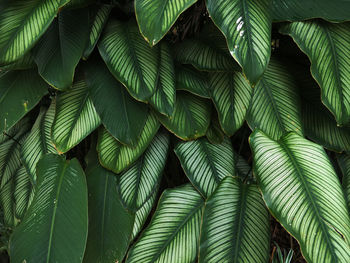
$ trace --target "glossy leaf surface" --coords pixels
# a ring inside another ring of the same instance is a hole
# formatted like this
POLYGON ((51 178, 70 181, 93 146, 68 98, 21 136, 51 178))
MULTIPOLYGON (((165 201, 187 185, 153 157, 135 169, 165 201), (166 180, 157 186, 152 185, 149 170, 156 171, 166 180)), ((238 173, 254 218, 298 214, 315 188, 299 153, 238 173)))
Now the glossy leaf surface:
POLYGON ((206 98, 210 98, 210 88, 209 84, 208 75, 206 72, 202 72, 197 70, 190 66, 187 66, 183 65, 181 66, 177 66, 176 69, 176 89, 179 90, 184 90, 192 93, 195 95, 206 98))

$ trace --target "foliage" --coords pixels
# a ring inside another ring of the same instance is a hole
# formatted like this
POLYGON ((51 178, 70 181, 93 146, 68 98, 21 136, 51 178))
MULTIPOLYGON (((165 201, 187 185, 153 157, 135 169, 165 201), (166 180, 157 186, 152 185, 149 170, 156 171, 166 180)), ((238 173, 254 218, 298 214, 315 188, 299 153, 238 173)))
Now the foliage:
POLYGON ((307 262, 350 262, 350 87, 350 21, 350 2, 346 0, 324 1, 266 0, 31 0, 0 0, 0 252, 8 251, 11 262, 180 262, 296 262, 296 247, 280 248, 279 244, 271 245, 271 216, 298 241, 302 255, 307 262))

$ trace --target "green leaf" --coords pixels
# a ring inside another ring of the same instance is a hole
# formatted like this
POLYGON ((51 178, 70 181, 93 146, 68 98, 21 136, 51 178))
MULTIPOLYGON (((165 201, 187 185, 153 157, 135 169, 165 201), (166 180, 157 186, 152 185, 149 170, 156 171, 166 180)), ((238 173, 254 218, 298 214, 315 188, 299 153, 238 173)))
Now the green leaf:
POLYGON ((72 84, 74 76, 75 69, 82 56, 88 37, 88 29, 89 14, 87 9, 80 9, 76 10, 66 10, 59 13, 58 17, 51 25, 48 30, 35 47, 33 52, 34 54, 35 61, 38 66, 39 73, 49 84, 55 88, 62 90, 69 88, 72 84))
POLYGON ((51 129, 55 114, 55 110, 56 104, 54 99, 49 108, 42 107, 38 116, 28 136, 24 141, 21 148, 21 158, 22 162, 28 173, 33 184, 35 184, 36 178, 36 166, 38 162, 45 154, 50 153, 57 153, 54 147, 53 143, 51 139, 51 129))
POLYGON ((0 132, 8 130, 15 124, 35 106, 48 91, 48 86, 40 77, 34 69, 33 70, 15 71, 11 71, 6 73, 0 77, 0 132))
POLYGON ((301 122, 301 104, 296 83, 291 75, 283 64, 272 59, 268 68, 263 77, 254 88, 254 92, 252 96, 250 108, 246 117, 249 125, 253 131, 256 127, 261 130, 272 138, 279 139, 285 132, 294 131, 301 135, 303 134, 303 130, 301 122))
POLYGON ((233 176, 235 175, 234 154, 231 142, 226 138, 222 144, 211 144, 205 137, 197 140, 188 142, 179 142, 174 150, 186 175, 194 186, 205 197, 209 197, 215 190, 222 179, 229 175, 233 176))
POLYGON ((137 141, 146 121, 148 109, 146 104, 134 100, 128 93, 121 83, 116 80, 110 73, 105 65, 100 61, 93 61, 93 63, 89 63, 86 68, 85 73, 91 99, 106 129, 119 141, 124 144, 131 145, 136 145, 137 141))
POLYGON ((237 71, 232 73, 214 73, 210 74, 210 80, 209 85, 211 88, 211 96, 218 113, 219 120, 222 127, 224 131, 228 136, 232 136, 243 124, 245 120, 247 110, 252 96, 253 90, 247 82, 243 75, 237 71))
POLYGON ((89 10, 90 22, 90 30, 89 39, 87 43, 86 44, 83 56, 85 60, 86 59, 88 58, 94 49, 98 41, 112 9, 112 5, 92 5, 89 10))
POLYGON ((156 88, 155 92, 152 96, 149 101, 152 106, 159 112, 168 116, 169 116, 173 113, 176 95, 175 76, 175 72, 170 48, 166 42, 163 42, 158 45, 159 47, 159 60, 158 79, 156 84, 156 88))
POLYGON ((85 80, 81 79, 77 79, 72 88, 62 93, 57 96, 55 118, 52 127, 52 139, 56 149, 61 153, 67 152, 79 143, 100 125, 101 121, 92 103, 86 84, 85 80))
POLYGON ((308 262, 348 262, 350 258, 349 242, 350 238, 350 221, 348 211, 340 183, 332 165, 322 147, 309 141, 294 133, 289 133, 277 141, 272 140, 260 131, 256 130, 250 137, 250 144, 253 152, 254 164, 254 172, 266 204, 272 213, 288 232, 298 240, 304 257, 308 262))
POLYGON ((338 164, 341 170, 343 175, 342 182, 343 190, 345 195, 345 199, 347 203, 349 211, 350 211, 350 159, 349 155, 345 154, 341 154, 343 155, 338 155, 337 158, 338 164))
POLYGON ((262 0, 258 1, 250 0, 207 0, 206 3, 209 14, 214 22, 223 33, 227 40, 228 47, 232 55, 235 59, 242 67, 244 72, 251 84, 256 84, 266 69, 269 61, 271 50, 271 36, 272 22, 270 12, 270 6, 271 0, 262 0))
POLYGON ((182 12, 183 12, 198 0, 135 0, 135 10, 136 16, 140 30, 145 39, 152 45, 156 45, 164 36, 170 29, 182 12))
POLYGON ((134 216, 127 211, 120 202, 117 190, 118 185, 116 176, 111 172, 101 167, 96 159, 94 165, 89 166, 87 172, 87 178, 89 198, 88 200, 89 206, 89 233, 84 258, 84 262, 103 262, 108 263, 121 262, 127 250, 130 240, 133 228, 134 216))
POLYGON ((256 185, 252 184, 244 184, 236 177, 226 176, 211 197, 207 200, 203 217, 203 223, 201 231, 201 237, 199 257, 199 262, 268 262, 269 258, 269 237, 270 233, 269 218, 268 212, 263 201, 256 185))
POLYGON ((170 140, 168 133, 159 132, 154 138, 142 156, 128 169, 121 173, 118 188, 120 198, 125 207, 132 211, 137 211, 152 197, 154 192, 157 192, 167 158, 170 140))
POLYGON ((290 35, 298 45, 303 52, 307 54, 311 62, 311 73, 320 86, 322 93, 322 101, 334 115, 336 120, 339 125, 343 125, 350 122, 350 94, 348 91, 348 86, 350 82, 350 63, 348 58, 350 51, 350 23, 332 24, 320 21, 307 21, 305 22, 297 22, 288 24, 280 29, 281 33, 290 35))
POLYGON ((0 66, 0 70, 2 71, 19 70, 23 70, 35 68, 36 66, 33 55, 32 56, 31 52, 27 52, 27 53, 12 63, 8 64, 4 66, 0 66))
POLYGON ((208 101, 202 98, 183 92, 179 93, 178 91, 174 110, 173 114, 169 117, 163 115, 157 114, 158 118, 163 125, 170 131, 180 138, 184 140, 189 140, 198 138, 205 135, 210 123, 210 118, 207 117, 211 115, 211 107, 208 101))
POLYGON ((298 0, 272 0, 272 16, 275 21, 298 21, 305 20, 313 18, 322 18, 329 21, 336 22, 349 21, 350 2, 345 0, 345 1, 309 0, 300 1, 298 0))
POLYGON ((3 1, 0 5, 1 12, 0 15, 0 65, 12 63, 22 56, 33 47, 36 42, 46 30, 56 15, 60 7, 61 7, 69 1, 67 0, 54 0, 50 1, 42 0, 33 0, 29 1, 15 0, 3 1))
POLYGON ((223 142, 225 137, 225 135, 220 125, 217 115, 215 111, 213 111, 211 118, 211 122, 209 127, 206 133, 206 136, 210 143, 219 144, 223 142))
POLYGON ((119 173, 130 166, 134 162, 139 158, 146 149, 159 129, 160 125, 156 118, 153 114, 149 114, 144 127, 135 146, 133 147, 124 145, 119 142, 105 129, 101 127, 99 131, 98 138, 97 150, 99 155, 99 159, 102 166, 116 173, 119 173))
POLYGON ((189 184, 175 189, 164 191, 161 197, 156 211, 153 216, 150 224, 142 234, 140 238, 131 249, 128 255, 126 262, 177 262, 180 258, 182 263, 186 263, 195 262, 198 250, 197 244, 199 240, 201 220, 204 202, 198 192, 193 189, 189 184))
POLYGON ((176 89, 179 90, 184 90, 190 92, 195 95, 205 98, 210 98, 210 88, 208 79, 207 75, 209 75, 205 72, 201 72, 196 70, 192 67, 183 65, 175 67, 176 73, 176 89))
POLYGON ((62 156, 50 154, 40 160, 37 167, 37 182, 34 199, 25 216, 22 223, 16 228, 11 237, 9 251, 12 262, 81 262, 84 253, 87 235, 88 220, 87 201, 88 201, 86 180, 84 173, 77 160, 65 161, 62 156))
POLYGON ((137 27, 136 23, 132 20, 126 23, 123 23, 112 19, 107 25, 101 38, 98 44, 99 51, 103 59, 111 72, 128 90, 130 94, 138 100, 145 101, 152 96, 155 91, 157 79, 158 63, 157 48, 153 48, 149 47, 140 34, 137 27))

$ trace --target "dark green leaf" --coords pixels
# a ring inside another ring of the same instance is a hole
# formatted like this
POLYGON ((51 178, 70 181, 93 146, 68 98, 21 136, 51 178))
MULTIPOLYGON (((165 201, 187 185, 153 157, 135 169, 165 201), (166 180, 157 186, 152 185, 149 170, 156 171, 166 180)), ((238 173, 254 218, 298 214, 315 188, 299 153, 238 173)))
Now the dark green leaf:
POLYGON ((193 67, 182 65, 183 66, 178 66, 175 68, 176 72, 176 89, 179 90, 185 90, 194 94, 195 95, 206 98, 210 98, 210 88, 207 73, 205 72, 201 72, 194 69, 193 67))

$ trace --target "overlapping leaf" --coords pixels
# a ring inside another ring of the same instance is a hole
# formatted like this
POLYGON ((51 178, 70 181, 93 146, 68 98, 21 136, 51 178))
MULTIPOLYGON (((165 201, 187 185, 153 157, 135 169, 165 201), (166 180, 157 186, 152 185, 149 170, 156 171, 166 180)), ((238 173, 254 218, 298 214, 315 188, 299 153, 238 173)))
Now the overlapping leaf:
POLYGON ((43 96, 47 94, 48 90, 48 86, 40 77, 34 69, 33 70, 13 71, 8 72, 1 76, 0 77, 0 132, 5 131, 11 128, 15 124, 38 103, 43 96))
POLYGON ((350 159, 349 155, 345 154, 341 154, 343 155, 339 155, 337 159, 338 161, 338 163, 343 175, 342 182, 343 189, 344 191, 345 197, 348 207, 349 211, 350 209, 350 159))
POLYGON ((222 127, 224 131, 228 136, 232 136, 242 125, 245 120, 246 112, 247 112, 253 91, 251 87, 247 82, 242 74, 238 72, 234 72, 230 73, 214 73, 210 74, 210 80, 209 85, 211 88, 211 96, 218 113, 219 120, 222 127))
POLYGON ((130 145, 135 145, 143 128, 147 118, 148 109, 146 105, 140 102, 135 101, 128 93, 124 87, 112 76, 103 62, 95 61, 87 65, 85 73, 91 99, 105 127, 116 139, 125 144, 130 145))
POLYGON ((205 137, 194 141, 186 142, 180 142, 175 148, 175 152, 180 161, 182 168, 192 183, 204 197, 209 197, 215 190, 221 180, 227 176, 235 176, 234 155, 232 146, 230 142, 227 138, 220 144, 211 144, 205 137))
POLYGON ((268 68, 263 77, 254 88, 250 108, 247 115, 247 119, 248 123, 252 129, 258 128, 276 140, 285 133, 289 131, 294 131, 300 134, 303 134, 303 130, 301 122, 301 106, 296 83, 293 79, 293 77, 282 64, 277 61, 273 60, 270 63, 268 68))
POLYGON ((350 93, 348 88, 350 81, 350 64, 349 60, 350 48, 350 23, 332 24, 320 21, 308 21, 304 22, 298 22, 287 24, 279 30, 285 34, 290 34, 303 52, 307 54, 311 62, 311 71, 313 76, 319 84, 322 91, 322 101, 330 110, 334 115, 336 120, 339 125, 343 125, 350 122, 350 93))
POLYGON ((149 47, 140 34, 137 27, 136 23, 132 20, 126 23, 123 23, 112 19, 107 25, 101 38, 98 44, 99 52, 113 75, 126 86, 130 94, 138 100, 145 101, 152 96, 155 91, 157 79, 158 65, 158 61, 157 48, 153 48, 149 47))
POLYGON ((67 152, 81 141, 99 126, 101 122, 92 102, 84 79, 77 79, 72 88, 69 90, 58 95, 56 105, 56 112, 54 121, 52 127, 52 139, 57 150, 62 153, 67 152))
POLYGON ((179 16, 184 11, 198 0, 135 0, 135 10, 136 16, 141 33, 150 44, 153 45, 157 44, 169 30, 179 16))
POLYGON ((88 166, 87 175, 87 180, 89 197, 88 201, 89 207, 89 231, 85 254, 84 255, 84 262, 100 262, 113 263, 117 261, 121 262, 127 250, 130 241, 133 228, 134 216, 125 209, 120 201, 117 190, 117 179, 113 173, 105 169, 99 165, 96 157, 94 162, 88 166))
POLYGON ((208 78, 207 73, 198 71, 193 68, 193 67, 182 65, 183 66, 178 66, 175 68, 176 72, 176 89, 179 90, 185 90, 194 94, 195 95, 206 98, 210 98, 210 90, 208 78))
POLYGON ((178 92, 174 110, 173 114, 169 117, 163 115, 157 114, 158 118, 163 125, 169 130, 177 136, 182 139, 187 140, 195 139, 205 135, 210 123, 210 119, 208 117, 211 113, 211 106, 207 100, 192 95, 188 93, 182 92, 178 92))
POLYGON ((48 109, 46 107, 42 107, 38 116, 28 136, 23 143, 21 149, 21 158, 24 166, 34 185, 36 179, 36 166, 38 162, 41 157, 48 153, 57 153, 54 147, 53 143, 51 139, 51 128, 54 120, 56 104, 54 100, 48 109))
POLYGON ((122 173, 118 185, 118 192, 123 203, 129 210, 136 211, 142 208, 143 205, 153 196, 154 192, 157 192, 164 167, 166 162, 169 145, 169 134, 160 131, 154 138, 143 155, 127 170, 122 173))
POLYGON ((8 64, 17 60, 33 47, 36 42, 49 26, 59 9, 61 7, 69 1, 67 0, 54 0, 50 1, 44 0, 36 0, 28 1, 15 0, 11 1, 5 1, 0 4, 1 9, 0 18, 0 65, 8 64))
POLYGON ((84 51, 85 45, 88 39, 89 27, 88 29, 89 14, 87 9, 79 9, 75 10, 66 10, 59 13, 58 17, 51 25, 45 34, 34 48, 34 58, 41 76, 52 86, 61 90, 69 88, 72 84, 74 76, 75 69, 84 51))
POLYGON ((199 257, 199 262, 240 262, 245 263, 268 262, 269 256, 269 219, 268 212, 266 208, 256 185, 252 184, 243 184, 237 177, 227 176, 220 184, 214 193, 207 200, 203 216, 203 223, 201 231, 201 237, 199 257))
POLYGON ((214 23, 218 26, 225 36, 227 40, 228 47, 232 55, 242 67, 244 73, 250 82, 255 84, 263 74, 268 64, 271 51, 271 34, 272 22, 270 12, 270 6, 271 0, 262 0, 258 1, 250 0, 207 0, 207 9, 214 23))
POLYGON ((50 154, 40 160, 37 167, 37 180, 36 193, 31 205, 26 214, 22 222, 15 230, 11 237, 9 250, 12 262, 21 262, 25 261, 30 262, 54 262, 58 261, 69 262, 81 262, 84 253, 87 235, 88 219, 87 202, 88 196, 85 175, 77 160, 65 161, 62 156, 50 154))
POLYGON ((321 146, 310 142, 295 133, 290 133, 284 136, 278 141, 273 140, 257 129, 250 137, 250 144, 252 148, 254 160, 254 171, 265 201, 271 212, 284 227, 290 233, 298 240, 305 259, 311 262, 348 262, 350 258, 350 220, 347 207, 339 180, 326 154, 321 146))
POLYGON ((153 114, 149 114, 146 121, 145 125, 140 135, 139 139, 134 147, 124 145, 119 142, 105 129, 101 127, 99 131, 97 149, 99 155, 99 159, 102 165, 106 168, 116 173, 119 173, 128 167, 139 158, 151 142, 156 133, 160 126, 159 122, 153 114))

